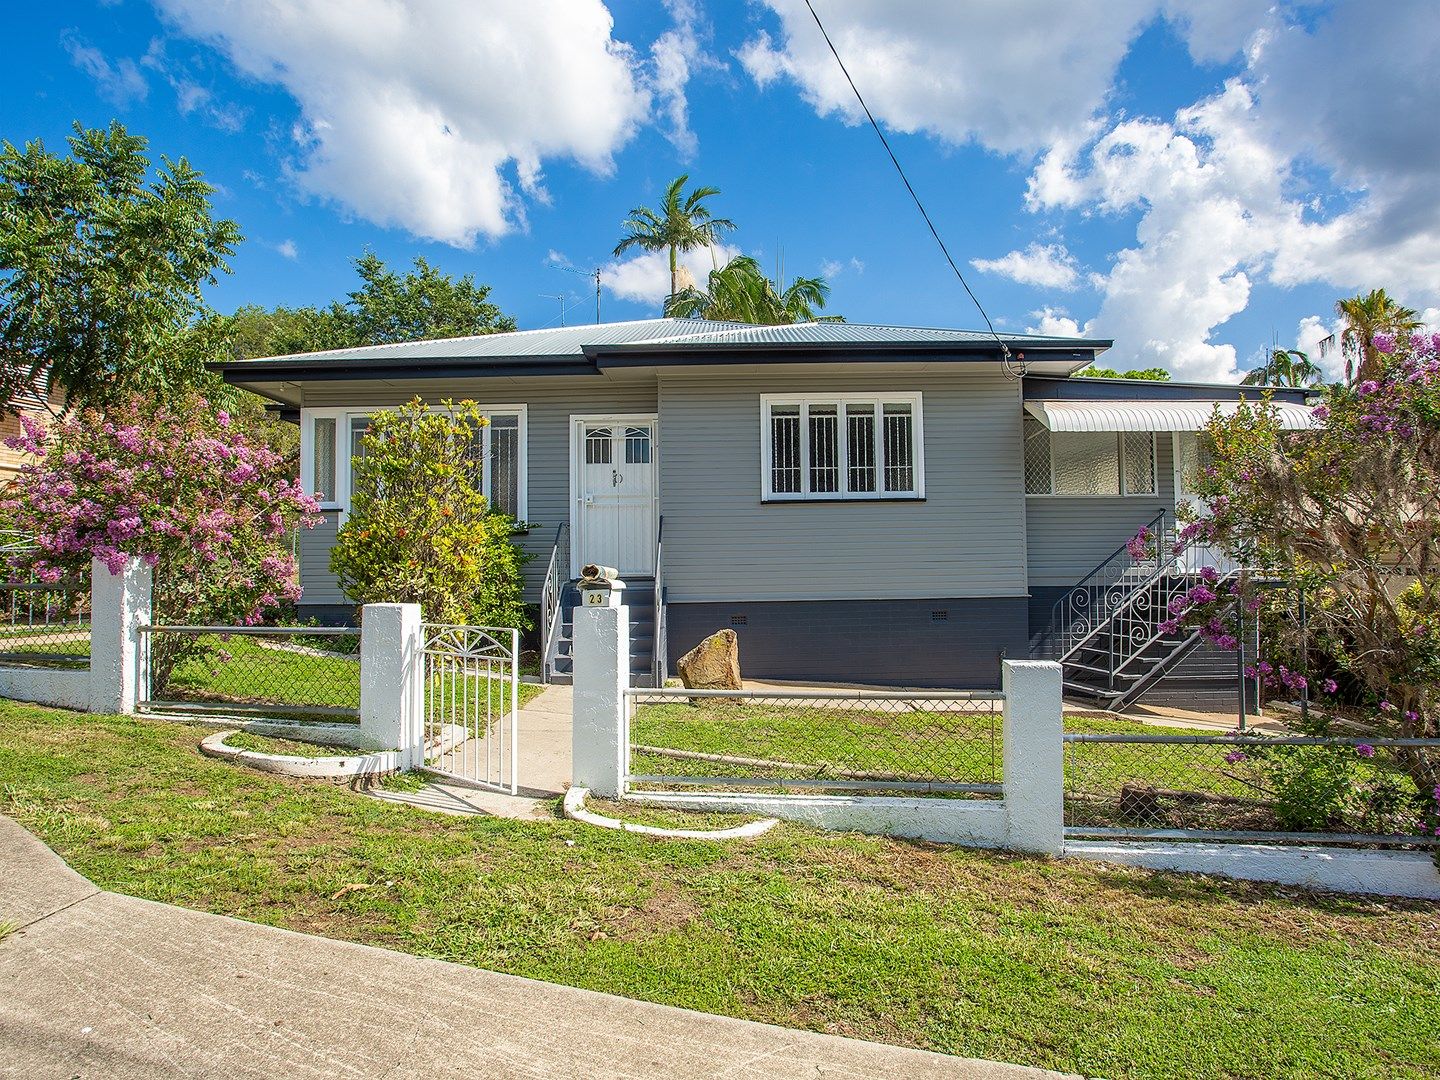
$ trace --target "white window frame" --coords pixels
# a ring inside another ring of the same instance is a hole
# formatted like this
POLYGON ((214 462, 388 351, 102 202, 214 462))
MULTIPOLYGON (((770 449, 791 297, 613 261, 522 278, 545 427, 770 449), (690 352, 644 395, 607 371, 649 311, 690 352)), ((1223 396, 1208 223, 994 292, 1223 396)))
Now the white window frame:
MULTIPOLYGON (((1120 490, 1113 494, 1079 494, 1059 493, 1055 491, 1055 448, 1054 436, 1070 433, 1052 431, 1048 441, 1051 491, 1040 493, 1025 492, 1026 498, 1049 499, 1080 499, 1155 498, 1160 494, 1160 472, 1158 466, 1158 444, 1160 432, 1107 432, 1114 436, 1120 490), (1128 434, 1140 434, 1149 435, 1151 442, 1151 461, 1154 490, 1147 492, 1132 492, 1128 490, 1128 471, 1125 466, 1124 437, 1128 434)), ((1023 485, 1025 481, 1024 472, 1024 423, 1022 419, 1021 460, 1023 485)))
POLYGON ((760 464, 762 502, 834 502, 919 501, 925 498, 924 438, 922 393, 879 394, 775 394, 760 396, 760 464), (843 490, 849 484, 848 424, 839 419, 837 457, 839 490, 835 492, 811 492, 810 487, 808 406, 846 407, 854 404, 874 407, 877 427, 875 452, 876 490, 864 492, 843 490), (912 442, 914 490, 906 492, 884 491, 884 469, 883 407, 886 403, 909 405, 912 422, 912 442), (774 492, 773 487, 773 433, 772 410, 774 406, 799 406, 801 410, 800 439, 801 492, 774 492))
MULTIPOLYGON (((323 511, 336 512, 341 523, 347 518, 353 494, 351 484, 350 423, 355 418, 368 418, 380 413, 398 411, 398 405, 366 408, 342 407, 307 408, 301 409, 300 470, 302 488, 311 495, 315 492, 314 464, 314 420, 332 417, 336 422, 336 489, 320 505, 323 511)), ((524 404, 484 404, 478 406, 480 413, 488 418, 498 415, 513 415, 518 417, 517 504, 513 515, 518 522, 528 521, 528 407, 524 404)), ((483 430, 482 487, 488 500, 491 488, 490 427, 488 423, 483 430)), ((443 405, 428 405, 427 410, 433 412, 445 411, 443 405)))

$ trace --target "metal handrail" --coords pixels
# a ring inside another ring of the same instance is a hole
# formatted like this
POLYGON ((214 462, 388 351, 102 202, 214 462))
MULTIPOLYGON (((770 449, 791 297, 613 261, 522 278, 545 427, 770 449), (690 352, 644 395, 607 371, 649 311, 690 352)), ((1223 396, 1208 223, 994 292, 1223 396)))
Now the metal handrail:
MULTIPOLYGON (((557 528, 541 592, 541 655, 540 674, 542 683, 549 683, 553 673, 553 664, 558 654, 559 630, 562 615, 561 602, 564 580, 561 569, 561 551, 568 529, 568 522, 562 522, 557 528)), ((568 576, 568 559, 565 559, 565 571, 568 576)))
MULTIPOLYGON (((1060 636, 1062 644, 1062 661, 1093 635, 1109 613, 1104 602, 1108 599, 1112 605, 1123 599, 1123 594, 1111 595, 1114 588, 1133 570, 1143 565, 1130 555, 1128 540, 1068 589, 1052 606, 1050 626, 1060 636), (1100 595, 1098 604, 1091 605, 1097 591, 1100 595)), ((1157 537, 1156 565, 1165 562, 1163 547, 1166 537, 1167 510, 1162 509, 1142 527, 1151 530, 1157 537)))
MULTIPOLYGON (((1113 676, 1163 636, 1159 629, 1159 624, 1169 617, 1168 604, 1157 609, 1164 612, 1163 617, 1155 620, 1143 619, 1141 625, 1154 628, 1152 633, 1147 635, 1116 663, 1115 641, 1129 641, 1129 635, 1118 632, 1117 623, 1138 601, 1143 592, 1164 577, 1169 576, 1171 569, 1178 563, 1180 556, 1174 553, 1157 570, 1147 582, 1133 590, 1111 615, 1105 626, 1110 648, 1110 670, 1113 690, 1113 676)), ((1241 572, 1237 568, 1226 573, 1215 582, 1215 586, 1226 583, 1241 572)), ((1182 592, 1184 587, 1177 586, 1182 592)))
POLYGON ((652 681, 655 688, 663 687, 667 673, 668 648, 663 573, 663 514, 657 520, 654 568, 655 577, 654 592, 654 629, 652 643, 652 681))

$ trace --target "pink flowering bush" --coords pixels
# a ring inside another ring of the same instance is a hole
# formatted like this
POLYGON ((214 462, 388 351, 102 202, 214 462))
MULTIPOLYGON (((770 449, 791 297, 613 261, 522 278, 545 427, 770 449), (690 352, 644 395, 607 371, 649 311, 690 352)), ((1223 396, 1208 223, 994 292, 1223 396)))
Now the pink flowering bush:
MULTIPOLYGON (((1309 666, 1294 618, 1269 618, 1268 657, 1257 659, 1249 674, 1271 688, 1294 694, 1309 689, 1334 696, 1341 685, 1328 675, 1341 675, 1351 704, 1349 720, 1377 732, 1412 737, 1440 736, 1440 335, 1413 334, 1402 340, 1379 334, 1374 343, 1383 355, 1378 378, 1367 378, 1352 389, 1337 388, 1312 412, 1319 425, 1310 432, 1285 431, 1269 402, 1240 406, 1231 417, 1215 417, 1207 430, 1215 445, 1213 463, 1194 482, 1203 507, 1179 534, 1182 541, 1217 546, 1246 567, 1267 569, 1267 575, 1247 571, 1224 581, 1216 573, 1173 603, 1167 627, 1196 626, 1211 641, 1233 648, 1236 610, 1244 609, 1248 623, 1267 614, 1265 578, 1287 580, 1303 587, 1309 600, 1309 648, 1325 653, 1332 667, 1318 689, 1294 666, 1309 666)), ((1440 829, 1431 794, 1440 782, 1440 753, 1413 747, 1394 754, 1419 794, 1427 830, 1440 829)))
MULTIPOLYGON (((152 616, 158 624, 256 625, 300 593, 291 543, 296 527, 313 527, 321 520, 316 503, 287 472, 283 456, 239 432, 227 414, 196 396, 161 405, 132 396, 102 413, 87 410, 43 428, 25 417, 23 433, 6 442, 40 460, 24 466, 0 503, 0 513, 33 541, 33 549, 17 556, 13 569, 33 572, 44 581, 88 573, 91 558, 98 558, 117 573, 128 557, 140 557, 155 569, 152 616)), ((200 649, 195 640, 161 635, 152 646, 152 677, 160 690, 177 662, 200 649)))

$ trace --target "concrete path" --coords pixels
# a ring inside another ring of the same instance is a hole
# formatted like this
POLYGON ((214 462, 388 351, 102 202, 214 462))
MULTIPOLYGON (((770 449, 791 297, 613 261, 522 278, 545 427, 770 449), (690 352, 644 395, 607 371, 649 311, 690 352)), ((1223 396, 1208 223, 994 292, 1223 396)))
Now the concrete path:
POLYGON ((1011 1065, 951 1057, 718 1017, 285 931, 100 891, 12 821, 0 816, 0 917, 21 927, 0 942, 0 1076, 28 1078, 287 1077, 481 1077, 688 1078, 1015 1078, 1059 1075, 1011 1065))

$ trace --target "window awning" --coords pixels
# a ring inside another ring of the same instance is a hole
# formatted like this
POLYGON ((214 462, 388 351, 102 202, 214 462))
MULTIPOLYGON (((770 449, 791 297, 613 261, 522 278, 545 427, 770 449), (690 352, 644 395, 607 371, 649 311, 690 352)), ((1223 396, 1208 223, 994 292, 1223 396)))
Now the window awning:
MULTIPOLYGON (((1038 400, 1025 403, 1026 411, 1052 432, 1134 432, 1197 431, 1205 427, 1218 407, 1223 415, 1231 415, 1240 403, 1236 401, 1110 401, 1038 400)), ((1272 402, 1282 428, 1288 430, 1305 430, 1317 426, 1309 407, 1291 402, 1272 402)))

